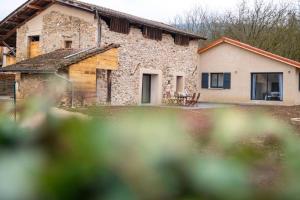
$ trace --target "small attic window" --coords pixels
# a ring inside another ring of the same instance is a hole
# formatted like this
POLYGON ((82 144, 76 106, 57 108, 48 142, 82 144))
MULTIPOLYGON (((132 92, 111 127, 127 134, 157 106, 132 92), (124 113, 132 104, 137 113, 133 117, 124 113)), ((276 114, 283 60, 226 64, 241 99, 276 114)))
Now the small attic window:
POLYGON ((40 36, 38 35, 36 36, 31 36, 29 37, 31 42, 39 42, 40 40, 40 36))
POLYGON ((110 31, 112 31, 125 34, 129 34, 130 30, 130 25, 128 20, 119 18, 111 18, 110 23, 110 31))
POLYGON ((72 41, 65 41, 65 48, 67 49, 71 49, 72 47, 72 41))
POLYGON ((189 46, 190 38, 186 36, 176 34, 174 40, 175 44, 178 45, 185 46, 189 46))
POLYGON ((161 30, 154 28, 145 26, 144 28, 143 26, 143 36, 146 38, 155 40, 160 41, 162 40, 162 30, 161 30))

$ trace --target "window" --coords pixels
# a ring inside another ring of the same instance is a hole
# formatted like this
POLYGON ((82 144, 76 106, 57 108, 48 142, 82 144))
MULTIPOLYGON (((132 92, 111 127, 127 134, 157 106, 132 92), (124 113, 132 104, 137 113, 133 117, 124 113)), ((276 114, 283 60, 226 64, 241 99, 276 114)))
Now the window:
POLYGON ((211 73, 211 88, 223 88, 224 84, 224 74, 222 73, 211 73))
POLYGON ((186 36, 180 35, 175 35, 174 41, 176 45, 187 46, 189 46, 190 38, 186 36))
POLYGON ((72 41, 65 41, 65 48, 70 49, 72 48, 72 41))
POLYGON ((110 31, 112 31, 125 34, 129 34, 130 30, 130 25, 128 20, 119 18, 111 18, 110 23, 110 31))
POLYGON ((254 100, 276 101, 282 101, 283 99, 283 73, 253 73, 251 78, 252 84, 251 99, 254 100))
POLYGON ((31 42, 36 42, 40 41, 40 36, 36 35, 38 36, 31 36, 29 37, 31 42))
POLYGON ((145 27, 147 26, 143 27, 143 36, 146 38, 155 40, 160 41, 162 40, 162 30, 157 29, 149 27, 145 27))
POLYGON ((41 55, 40 40, 40 36, 30 36, 29 39, 29 53, 28 51, 29 55, 28 54, 29 58, 31 58, 41 55))
POLYGON ((202 89, 217 88, 227 89, 231 89, 231 73, 202 73, 201 83, 201 87, 202 89))
POLYGON ((182 76, 177 76, 176 79, 176 92, 179 93, 183 93, 184 91, 184 77, 182 76))

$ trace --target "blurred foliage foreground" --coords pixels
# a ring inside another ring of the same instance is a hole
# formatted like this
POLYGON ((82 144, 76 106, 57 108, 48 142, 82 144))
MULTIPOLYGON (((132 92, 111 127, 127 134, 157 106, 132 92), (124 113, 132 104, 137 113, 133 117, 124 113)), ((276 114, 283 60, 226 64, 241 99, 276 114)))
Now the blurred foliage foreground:
MULTIPOLYGON (((91 199, 117 200, 152 199, 182 199, 186 200, 205 199, 299 199, 300 193, 300 140, 290 127, 270 119, 262 114, 248 114, 236 111, 224 110, 216 113, 213 119, 214 125, 209 133, 200 133, 196 136, 187 132, 186 125, 180 117, 174 112, 139 112, 132 114, 124 113, 109 119, 105 117, 81 120, 77 119, 64 119, 48 114, 44 122, 37 128, 27 129, 9 119, 5 113, 0 116, 0 200, 29 200, 40 199, 44 200, 91 199)), ((30 106, 22 112, 34 114, 30 106)), ((43 112, 47 112, 47 108, 43 108, 43 112)))

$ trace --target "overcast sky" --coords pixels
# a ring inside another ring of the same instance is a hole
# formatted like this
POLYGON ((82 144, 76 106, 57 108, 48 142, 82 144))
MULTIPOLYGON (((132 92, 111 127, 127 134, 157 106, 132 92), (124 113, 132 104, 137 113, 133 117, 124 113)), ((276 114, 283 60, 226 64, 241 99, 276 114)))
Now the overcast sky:
MULTIPOLYGON (((195 5, 203 5, 211 10, 217 11, 221 12, 231 8, 235 7, 240 0, 82 0, 82 1, 106 7, 142 17, 163 22, 167 22, 171 19, 177 14, 179 14, 187 10, 195 5)), ((0 21, 20 5, 27 0, 0 0, 0 21)), ((283 1, 291 1, 289 0, 280 0, 283 1)))

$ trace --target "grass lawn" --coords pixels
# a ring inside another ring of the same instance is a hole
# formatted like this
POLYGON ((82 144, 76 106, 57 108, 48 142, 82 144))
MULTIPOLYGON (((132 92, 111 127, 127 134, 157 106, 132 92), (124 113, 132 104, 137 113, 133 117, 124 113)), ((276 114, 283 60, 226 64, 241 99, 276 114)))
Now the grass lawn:
MULTIPOLYGON (((293 126, 297 133, 300 133, 300 124, 296 125, 291 123, 291 118, 296 118, 300 117, 300 106, 287 107, 273 106, 255 106, 235 105, 235 106, 223 108, 205 109, 187 109, 173 108, 151 107, 94 107, 77 109, 76 111, 92 116, 113 118, 120 114, 136 112, 136 111, 153 112, 157 113, 158 118, 161 111, 162 112, 172 112, 180 117, 182 122, 187 124, 188 132, 196 136, 199 140, 200 144, 206 138, 207 134, 211 133, 214 127, 214 120, 217 120, 216 116, 220 110, 221 111, 225 109, 243 111, 241 112, 250 113, 263 114, 275 119, 282 121, 293 126)), ((252 181, 264 190, 268 190, 270 186, 277 182, 277 179, 281 176, 283 163, 281 163, 281 152, 276 145, 270 149, 259 143, 256 145, 257 152, 261 153, 270 151, 272 156, 276 155, 276 159, 272 160, 267 159, 253 162, 251 165, 253 172, 252 181)), ((276 127, 276 122, 274 122, 274 127, 276 127)), ((256 124, 252 125, 256 127, 256 124)))
POLYGON ((271 117, 275 119, 279 120, 291 125, 300 133, 300 124, 292 124, 291 118, 300 118, 300 106, 293 106, 289 107, 281 106, 256 106, 237 105, 227 108, 198 109, 188 109, 174 108, 152 107, 133 107, 127 106, 117 107, 119 106, 96 107, 80 108, 72 110, 75 111, 80 112, 90 116, 103 117, 115 117, 116 114, 128 113, 132 113, 138 111, 145 111, 164 112, 168 111, 173 112, 177 114, 187 123, 190 130, 195 133, 209 130, 212 126, 213 122, 213 115, 218 111, 224 109, 235 109, 240 110, 246 112, 258 112, 265 113, 271 117))
POLYGON ((293 124, 291 120, 291 118, 300 118, 300 106, 291 106, 287 107, 283 106, 240 106, 240 110, 241 109, 247 112, 252 112, 256 111, 263 112, 267 113, 267 114, 276 119, 284 122, 291 125, 300 133, 300 123, 296 124, 293 124))

